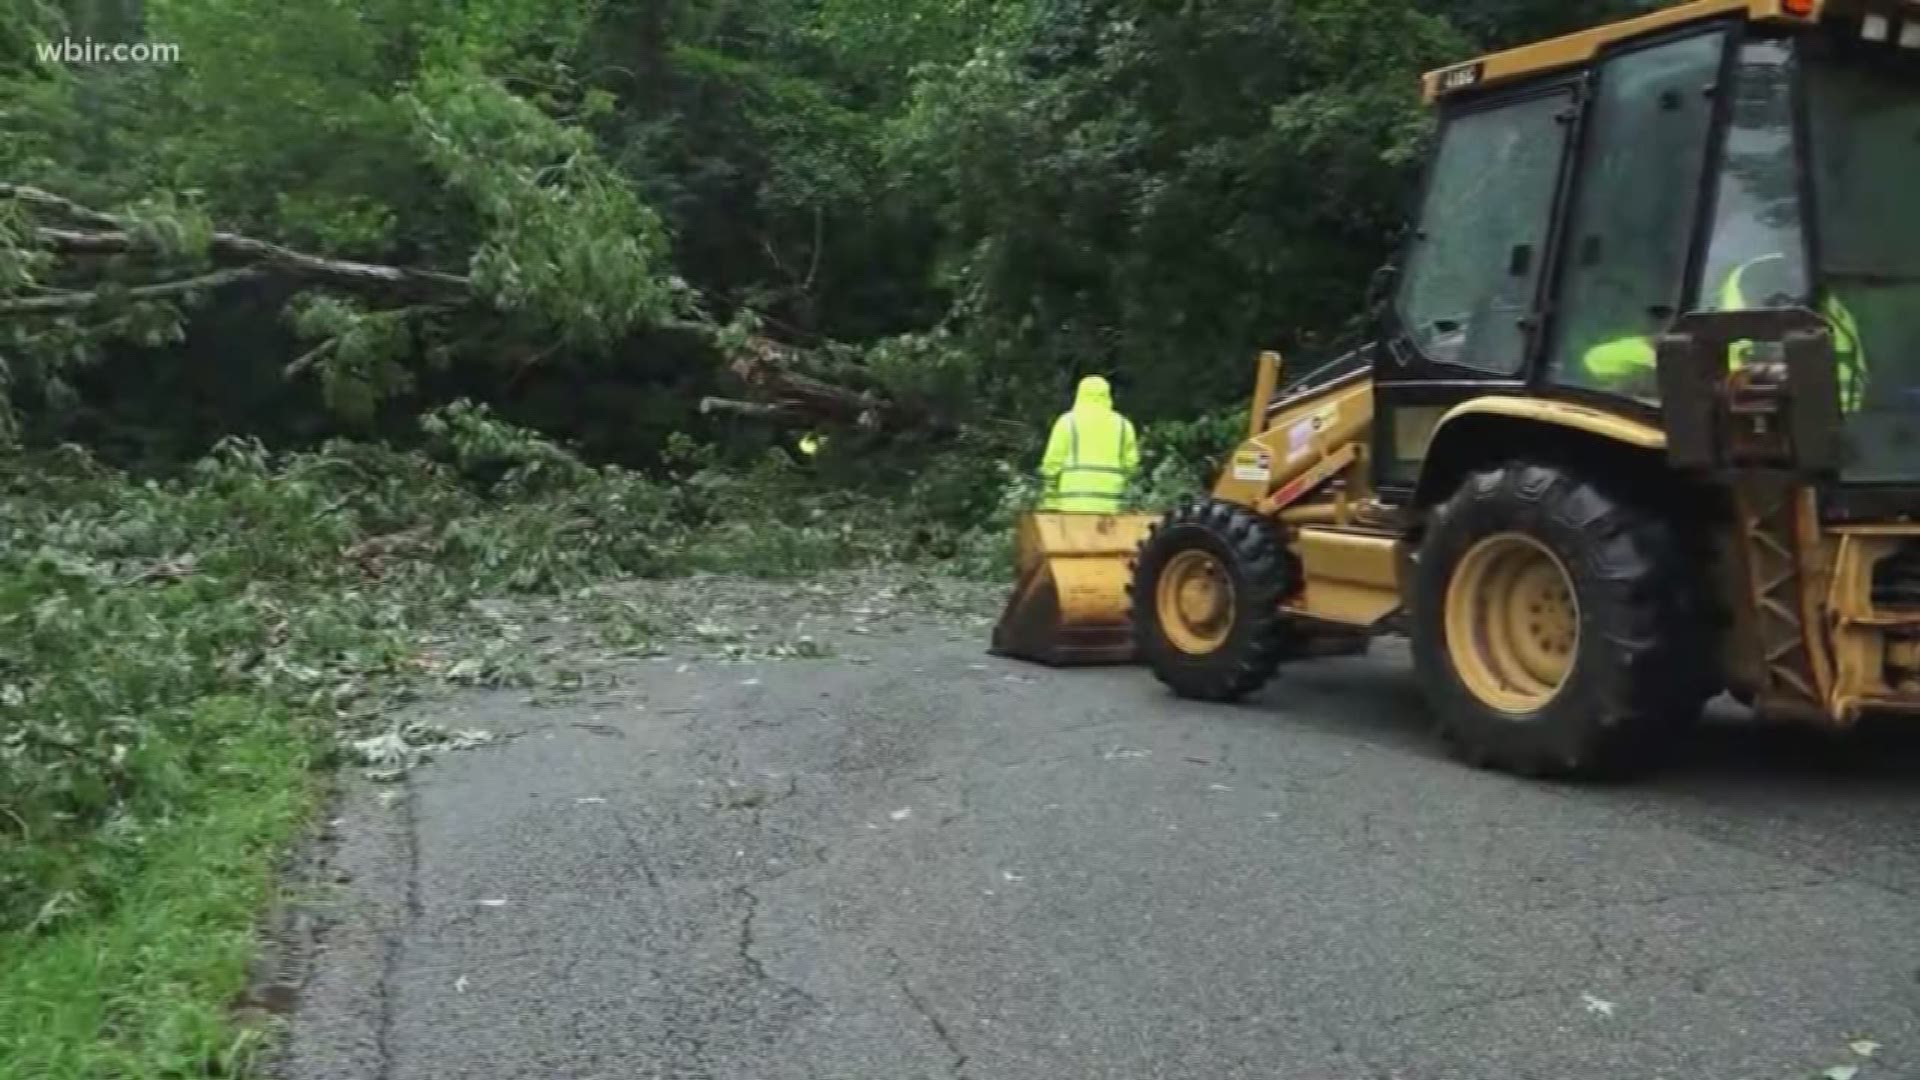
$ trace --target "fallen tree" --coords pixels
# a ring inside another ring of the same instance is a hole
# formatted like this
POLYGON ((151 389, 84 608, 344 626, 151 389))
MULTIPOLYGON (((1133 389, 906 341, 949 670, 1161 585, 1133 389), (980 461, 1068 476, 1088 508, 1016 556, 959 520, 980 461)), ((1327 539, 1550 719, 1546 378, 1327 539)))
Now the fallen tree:
POLYGON ((916 431, 939 437, 952 437, 962 430, 954 420, 915 403, 898 401, 870 387, 831 382, 812 374, 809 356, 766 337, 751 336, 730 352, 728 370, 755 399, 748 401, 709 397, 701 401, 702 412, 723 412, 787 426, 856 426, 868 431, 916 431))
MULTIPOLYGON (((69 317, 143 301, 188 307, 226 288, 277 280, 324 293, 343 294, 370 306, 376 314, 401 315, 422 311, 485 310, 493 305, 470 275, 322 256, 240 233, 216 230, 171 243, 147 222, 133 215, 102 211, 34 186, 0 182, 0 210, 18 208, 25 226, 16 232, 26 248, 52 258, 52 285, 35 280, 30 294, 0 295, 0 320, 69 317)), ((963 430, 951 416, 887 393, 852 364, 704 318, 675 317, 655 322, 649 331, 696 334, 715 348, 746 399, 709 397, 700 402, 702 413, 732 415, 789 428, 856 427, 871 432, 956 436, 963 430)), ((339 344, 338 334, 325 337, 284 367, 290 378, 330 359, 339 344)))
MULTIPOLYGON (((407 301, 468 302, 474 297, 471 282, 466 277, 433 271, 320 257, 294 250, 278 244, 218 230, 206 238, 205 252, 214 263, 227 265, 221 271, 121 289, 118 296, 139 299, 169 298, 278 275, 322 284, 332 288, 407 301)), ((98 211, 56 194, 26 185, 0 183, 0 198, 24 206, 31 215, 85 228, 35 223, 27 234, 42 250, 69 256, 136 254, 156 248, 155 242, 135 235, 142 223, 133 218, 98 211)), ((0 315, 81 309, 114 299, 114 292, 92 289, 60 290, 43 296, 0 299, 0 315)))

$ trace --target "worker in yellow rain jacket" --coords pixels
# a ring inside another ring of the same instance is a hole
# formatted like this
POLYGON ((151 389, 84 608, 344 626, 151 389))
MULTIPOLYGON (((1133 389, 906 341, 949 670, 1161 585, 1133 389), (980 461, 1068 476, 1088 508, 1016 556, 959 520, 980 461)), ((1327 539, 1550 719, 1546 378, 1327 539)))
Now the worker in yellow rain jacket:
MULTIPOLYGON (((1657 362, 1653 339, 1640 335, 1629 335, 1603 342, 1588 350, 1582 361, 1598 385, 1609 388, 1625 388, 1635 385, 1651 389, 1657 362)), ((1833 333, 1842 410, 1848 413, 1857 412, 1863 404, 1867 367, 1855 316, 1836 297, 1829 295, 1822 312, 1833 333)), ((1721 288, 1719 311, 1746 310, 1752 306, 1746 285, 1749 272, 1759 269, 1763 274, 1784 258, 1779 253, 1754 258, 1734 269, 1721 288)), ((1750 357, 1755 343, 1743 340, 1729 346, 1728 368, 1737 368, 1750 357)))
POLYGON ((1119 513, 1128 483, 1139 464, 1138 441, 1133 424, 1113 408, 1111 387, 1106 379, 1094 375, 1080 381, 1073 409, 1059 417, 1052 430, 1040 470, 1043 483, 1041 510, 1070 513, 1119 513))

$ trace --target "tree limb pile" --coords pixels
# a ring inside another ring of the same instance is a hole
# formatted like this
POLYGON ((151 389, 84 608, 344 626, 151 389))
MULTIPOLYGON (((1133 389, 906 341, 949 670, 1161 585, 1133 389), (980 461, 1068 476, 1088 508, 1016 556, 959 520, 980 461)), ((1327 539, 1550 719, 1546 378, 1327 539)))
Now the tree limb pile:
POLYGON ((913 405, 894 401, 870 390, 859 390, 818 379, 801 370, 802 355, 770 339, 755 337, 733 355, 728 369, 759 401, 742 401, 709 397, 702 402, 702 412, 725 412, 790 426, 853 425, 869 431, 920 431, 936 435, 953 435, 959 430, 950 420, 913 405))
MULTIPOLYGON (((67 315, 126 301, 178 300, 241 284, 276 279, 289 280, 389 302, 457 307, 482 301, 469 278, 439 271, 323 257, 237 233, 216 231, 206 240, 206 254, 216 268, 173 279, 132 285, 114 283, 26 296, 0 296, 0 318, 67 315)), ((725 354, 729 368, 752 400, 706 398, 701 405, 702 412, 731 414, 788 427, 856 426, 869 431, 916 432, 948 437, 960 433, 955 422, 926 408, 808 373, 819 369, 807 354, 757 334, 736 345, 712 322, 675 319, 655 329, 703 335, 725 354)), ((52 192, 27 185, 0 183, 0 203, 11 201, 30 212, 27 236, 42 249, 73 259, 152 252, 154 244, 138 236, 139 223, 131 217, 99 211, 52 192)), ((295 376, 324 356, 334 342, 327 342, 286 366, 287 375, 295 376)))

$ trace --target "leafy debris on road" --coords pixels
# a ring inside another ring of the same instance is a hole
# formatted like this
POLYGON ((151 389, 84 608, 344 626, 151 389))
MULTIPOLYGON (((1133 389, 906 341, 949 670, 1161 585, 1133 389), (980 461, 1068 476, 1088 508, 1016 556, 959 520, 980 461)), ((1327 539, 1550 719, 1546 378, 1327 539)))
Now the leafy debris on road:
POLYGON ((798 778, 788 777, 785 783, 777 786, 769 783, 758 783, 742 784, 735 781, 725 781, 725 790, 715 799, 715 807, 723 811, 758 810, 795 795, 798 790, 798 778))
POLYGON ((833 655, 832 649, 807 635, 802 635, 792 640, 778 642, 766 649, 763 655, 770 659, 812 659, 827 658, 833 655))
POLYGON ((428 634, 421 639, 423 650, 416 661, 416 665, 451 685, 488 689, 521 688, 534 686, 536 654, 529 651, 526 631, 521 623, 508 620, 500 607, 474 607, 481 619, 479 624, 464 632, 428 634))
POLYGON ((515 736, 476 730, 451 730, 438 725, 416 720, 401 723, 378 735, 348 741, 347 748, 361 764, 369 767, 365 775, 376 782, 390 782, 398 780, 436 754, 498 744, 515 736))

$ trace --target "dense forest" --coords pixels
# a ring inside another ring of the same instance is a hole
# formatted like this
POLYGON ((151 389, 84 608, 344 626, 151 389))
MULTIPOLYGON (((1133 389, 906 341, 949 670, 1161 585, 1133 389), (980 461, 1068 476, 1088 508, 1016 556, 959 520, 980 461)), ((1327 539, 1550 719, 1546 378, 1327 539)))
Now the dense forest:
POLYGON ((511 592, 567 597, 612 648, 641 650, 658 630, 593 590, 608 579, 708 570, 770 575, 884 560, 1003 575, 1010 518, 1028 499, 1045 424, 1087 372, 1111 376, 1121 408, 1142 422, 1146 469, 1134 499, 1149 507, 1200 481, 1244 397, 1255 351, 1279 347, 1297 372, 1354 340, 1375 273, 1394 253, 1429 128, 1416 92, 1421 70, 1644 6, 1625 0, 428 0, 0 0, 0 957, 0 1076, 233 1076, 261 1045, 230 1013, 275 859, 311 815, 333 770, 421 681, 514 686, 513 640, 467 605, 511 592), (141 44, 146 60, 68 60, 61 44, 141 44), (802 435, 825 436, 818 456, 796 453, 802 435))
POLYGON ((744 340, 777 342, 824 379, 944 420, 1044 420, 1083 371, 1114 375, 1125 407, 1147 420, 1190 418, 1243 394, 1250 355, 1269 346, 1308 358, 1338 346, 1396 235, 1423 134, 1416 73, 1481 49, 1593 22, 1628 3, 1523 0, 770 0, 322 0, 282 6, 240 0, 5 0, 0 19, 0 184, 0 322, 14 435, 29 444, 76 442, 139 469, 182 462, 231 434, 294 447, 335 435, 395 437, 425 408, 468 397, 607 460, 650 466, 674 431, 709 441, 767 438, 768 416, 700 412, 702 398, 753 396, 727 364, 744 340), (65 39, 175 45, 172 62, 45 63, 34 44, 65 39), (359 277, 321 261, 375 264, 452 277, 359 277), (268 242, 314 258, 300 263, 223 238, 268 242))

